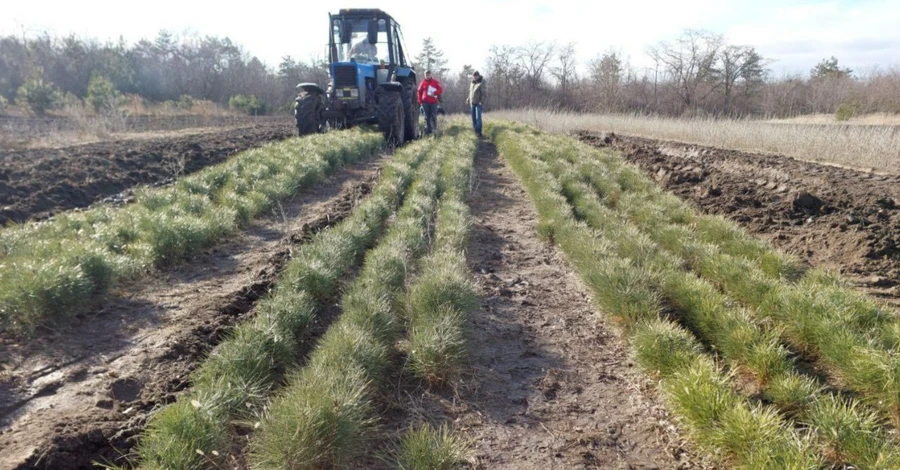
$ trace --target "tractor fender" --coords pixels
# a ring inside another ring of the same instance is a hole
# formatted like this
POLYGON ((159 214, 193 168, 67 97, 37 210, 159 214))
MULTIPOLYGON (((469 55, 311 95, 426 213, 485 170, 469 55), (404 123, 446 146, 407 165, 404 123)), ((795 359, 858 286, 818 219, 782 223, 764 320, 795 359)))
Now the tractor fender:
POLYGON ((383 90, 389 91, 393 91, 402 92, 403 90, 403 85, 399 82, 394 81, 390 81, 379 84, 379 88, 383 90))
POLYGON ((326 91, 317 84, 309 82, 304 82, 306 83, 301 83, 296 86, 297 89, 304 91, 310 94, 326 95, 326 91))

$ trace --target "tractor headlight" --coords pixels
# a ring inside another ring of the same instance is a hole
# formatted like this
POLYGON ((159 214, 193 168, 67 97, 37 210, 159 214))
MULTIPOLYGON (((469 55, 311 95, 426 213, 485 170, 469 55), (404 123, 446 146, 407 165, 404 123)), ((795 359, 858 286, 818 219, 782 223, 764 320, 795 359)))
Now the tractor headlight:
POLYGON ((356 88, 344 88, 340 90, 340 98, 345 100, 358 99, 359 95, 359 90, 356 88))

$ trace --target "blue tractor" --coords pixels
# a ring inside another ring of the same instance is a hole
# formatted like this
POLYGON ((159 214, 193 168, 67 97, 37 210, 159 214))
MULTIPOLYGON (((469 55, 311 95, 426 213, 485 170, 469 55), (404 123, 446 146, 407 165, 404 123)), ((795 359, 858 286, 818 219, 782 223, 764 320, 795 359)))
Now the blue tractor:
POLYGON ((315 83, 302 83, 297 86, 299 91, 295 106, 295 117, 299 136, 323 131, 328 128, 341 129, 364 123, 377 124, 389 145, 400 146, 407 141, 418 138, 418 106, 416 102, 416 76, 405 50, 399 24, 389 15, 378 9, 341 9, 338 14, 329 14, 329 38, 330 78, 326 89, 315 83))

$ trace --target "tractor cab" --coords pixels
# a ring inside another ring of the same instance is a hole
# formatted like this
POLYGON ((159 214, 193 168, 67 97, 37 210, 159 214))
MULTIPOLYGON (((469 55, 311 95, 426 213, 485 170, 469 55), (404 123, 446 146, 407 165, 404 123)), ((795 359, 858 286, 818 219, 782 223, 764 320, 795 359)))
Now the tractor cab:
POLYGON ((415 100, 416 76, 408 61, 399 24, 389 14, 377 9, 342 9, 336 14, 329 14, 329 63, 330 80, 324 89, 318 84, 307 83, 298 85, 300 92, 295 110, 299 134, 334 128, 341 129, 364 123, 378 124, 389 141, 396 146, 418 137, 418 123, 415 100))

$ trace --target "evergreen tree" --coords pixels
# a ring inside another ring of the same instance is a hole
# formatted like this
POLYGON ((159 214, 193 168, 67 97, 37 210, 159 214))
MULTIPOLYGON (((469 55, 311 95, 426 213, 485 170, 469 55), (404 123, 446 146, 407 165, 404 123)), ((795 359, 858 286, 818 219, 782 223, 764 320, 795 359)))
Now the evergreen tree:
POLYGON ((472 75, 475 70, 473 66, 468 64, 465 64, 460 72, 459 77, 460 81, 466 84, 472 80, 472 75))
POLYGON ((415 67, 422 72, 426 70, 431 70, 433 74, 439 77, 443 77, 445 73, 449 70, 447 66, 447 61, 444 57, 444 53, 435 47, 432 38, 428 37, 423 42, 422 51, 414 59, 415 67))
POLYGON ((843 68, 839 66, 837 58, 833 56, 828 59, 824 59, 811 70, 810 74, 813 79, 828 77, 837 77, 848 78, 852 75, 852 70, 848 68, 843 68))

